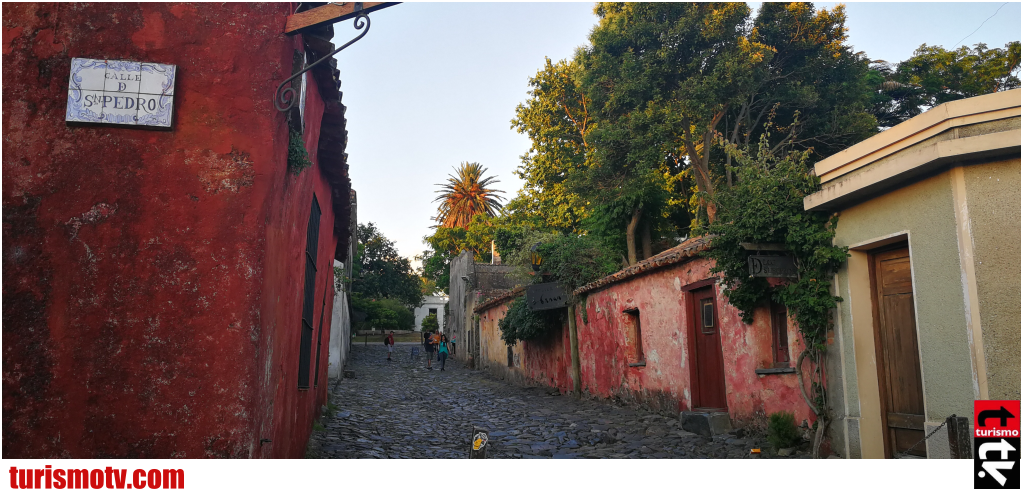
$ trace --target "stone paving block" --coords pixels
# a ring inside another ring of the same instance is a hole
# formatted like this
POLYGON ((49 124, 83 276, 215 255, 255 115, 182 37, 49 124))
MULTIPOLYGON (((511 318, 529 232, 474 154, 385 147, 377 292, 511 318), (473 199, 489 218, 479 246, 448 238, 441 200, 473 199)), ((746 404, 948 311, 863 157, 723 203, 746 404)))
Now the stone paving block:
POLYGON ((541 387, 523 388, 496 379, 484 373, 466 368, 461 362, 449 358, 445 372, 425 369, 425 359, 411 359, 407 351, 418 344, 396 345, 392 363, 386 361, 386 347, 354 345, 346 371, 358 373, 358 377, 342 379, 330 390, 329 399, 339 410, 323 420, 324 429, 312 432, 307 456, 325 458, 467 458, 473 426, 488 429, 491 442, 491 458, 702 458, 747 457, 750 447, 767 447, 766 443, 725 434, 718 439, 704 438, 688 430, 684 422, 635 407, 622 406, 607 400, 565 397, 541 387))

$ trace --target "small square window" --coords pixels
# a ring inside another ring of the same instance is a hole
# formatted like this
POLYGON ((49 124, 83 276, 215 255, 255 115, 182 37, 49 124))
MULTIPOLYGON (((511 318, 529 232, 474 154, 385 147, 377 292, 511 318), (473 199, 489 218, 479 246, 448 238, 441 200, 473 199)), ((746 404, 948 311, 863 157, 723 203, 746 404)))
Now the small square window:
POLYGON ((634 345, 633 357, 633 361, 629 366, 645 366, 645 356, 643 348, 643 344, 641 327, 640 314, 638 309, 633 308, 624 311, 629 318, 629 341, 634 345))
POLYGON ((775 367, 789 367, 790 359, 787 330, 788 326, 787 309, 783 304, 771 303, 771 319, 773 338, 772 342, 773 346, 773 356, 775 367))
POLYGON ((713 299, 705 299, 701 301, 702 314, 702 318, 703 328, 709 329, 714 327, 714 314, 713 299))

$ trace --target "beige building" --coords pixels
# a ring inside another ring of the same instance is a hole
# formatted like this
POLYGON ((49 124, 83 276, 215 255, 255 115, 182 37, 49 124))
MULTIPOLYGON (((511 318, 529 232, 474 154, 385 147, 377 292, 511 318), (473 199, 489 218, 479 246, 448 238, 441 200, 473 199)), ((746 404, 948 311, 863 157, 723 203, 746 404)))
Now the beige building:
POLYGON ((849 247, 850 259, 835 277, 836 293, 843 298, 836 311, 835 340, 829 349, 828 372, 829 399, 835 419, 830 429, 836 453, 849 458, 885 458, 906 454, 936 458, 949 457, 948 438, 944 430, 913 449, 913 445, 952 414, 972 420, 974 399, 1020 399, 1020 240, 1020 143, 1020 89, 945 103, 816 164, 815 169, 822 182, 822 190, 804 198, 805 209, 839 213, 835 244, 849 247))

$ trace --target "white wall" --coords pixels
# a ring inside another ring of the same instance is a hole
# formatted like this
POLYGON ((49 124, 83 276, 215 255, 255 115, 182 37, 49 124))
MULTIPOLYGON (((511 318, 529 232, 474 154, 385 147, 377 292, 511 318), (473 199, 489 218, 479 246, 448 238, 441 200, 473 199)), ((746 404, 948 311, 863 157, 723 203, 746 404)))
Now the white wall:
MULTIPOLYGON (((335 294, 333 304, 328 359, 328 379, 333 380, 340 377, 348 354, 351 340, 351 324, 347 296, 347 288, 335 294)), ((335 259, 334 266, 344 269, 344 264, 335 259)))
POLYGON ((443 332, 444 330, 444 307, 448 302, 448 297, 441 295, 430 296, 424 297, 424 304, 414 310, 415 318, 415 327, 416 331, 421 331, 421 325, 422 321, 429 313, 429 309, 437 309, 438 324, 443 332))

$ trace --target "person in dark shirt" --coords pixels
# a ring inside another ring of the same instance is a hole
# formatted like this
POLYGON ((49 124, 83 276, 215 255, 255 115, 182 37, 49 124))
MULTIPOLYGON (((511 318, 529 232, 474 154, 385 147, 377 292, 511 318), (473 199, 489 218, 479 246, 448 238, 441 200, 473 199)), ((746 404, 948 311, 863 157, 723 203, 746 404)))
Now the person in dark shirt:
POLYGON ((435 341, 433 332, 428 332, 425 337, 424 346, 426 354, 427 364, 427 369, 432 371, 432 359, 434 351, 435 341))

